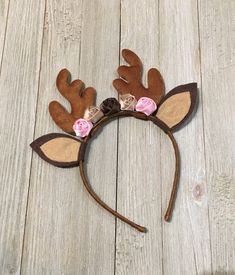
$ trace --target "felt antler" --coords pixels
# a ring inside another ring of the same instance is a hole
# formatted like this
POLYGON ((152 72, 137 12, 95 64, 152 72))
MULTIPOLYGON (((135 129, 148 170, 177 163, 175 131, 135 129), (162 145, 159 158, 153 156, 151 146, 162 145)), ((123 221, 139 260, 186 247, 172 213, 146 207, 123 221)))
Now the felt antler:
POLYGON ((81 80, 77 79, 70 83, 71 73, 66 69, 62 69, 59 73, 57 77, 56 84, 59 91, 62 95, 64 97, 68 100, 71 106, 71 112, 69 113, 60 103, 56 101, 52 101, 49 105, 49 111, 52 118, 57 125, 64 131, 71 134, 74 134, 73 127, 74 122, 79 118, 83 118, 86 108, 95 104, 95 100, 96 94, 94 88, 90 87, 84 89, 84 84, 81 80))
POLYGON ((144 87, 141 81, 142 75, 142 65, 141 61, 137 55, 133 52, 127 49, 122 50, 122 55, 126 62, 130 64, 130 66, 119 66, 118 73, 122 79, 116 79, 112 82, 115 88, 119 94, 130 94, 134 95, 137 100, 142 97, 149 97, 157 103, 159 103, 164 93, 164 83, 161 75, 159 71, 155 68, 151 68, 148 72, 148 88, 144 87))

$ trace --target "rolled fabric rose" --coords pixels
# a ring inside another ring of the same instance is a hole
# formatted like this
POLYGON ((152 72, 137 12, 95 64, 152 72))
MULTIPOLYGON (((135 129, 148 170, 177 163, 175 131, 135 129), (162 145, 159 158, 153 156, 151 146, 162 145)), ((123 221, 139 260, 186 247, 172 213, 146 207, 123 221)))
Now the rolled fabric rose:
POLYGON ((73 126, 73 129, 76 134, 76 136, 82 137, 82 138, 87 136, 92 128, 93 128, 93 124, 91 122, 81 118, 77 120, 76 120, 73 126))
POLYGON ((100 109, 99 107, 94 106, 90 106, 90 107, 86 109, 84 116, 84 120, 85 119, 92 122, 94 124, 104 116, 104 114, 100 109))
POLYGON ((114 113, 119 112, 121 107, 120 104, 116 98, 108 98, 102 102, 100 106, 101 111, 106 115, 110 115, 114 113))
POLYGON ((150 115, 157 109, 157 106, 155 102, 151 99, 147 97, 141 97, 138 101, 135 108, 136 110, 137 111, 142 112, 149 116, 150 115))
POLYGON ((137 103, 137 101, 133 95, 129 94, 125 94, 120 96, 120 100, 121 110, 133 110, 131 111, 135 110, 135 107, 137 103))

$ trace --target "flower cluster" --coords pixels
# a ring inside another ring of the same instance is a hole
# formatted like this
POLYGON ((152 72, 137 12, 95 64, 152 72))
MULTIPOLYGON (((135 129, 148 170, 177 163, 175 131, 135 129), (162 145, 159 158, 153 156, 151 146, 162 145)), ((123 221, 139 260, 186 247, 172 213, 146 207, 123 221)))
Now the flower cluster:
POLYGON ((123 110, 135 111, 144 113, 148 116, 152 114, 157 108, 156 103, 151 99, 147 97, 142 97, 137 101, 133 95, 130 94, 120 95, 120 102, 115 98, 108 98, 101 103, 100 107, 91 106, 85 111, 84 118, 79 118, 81 119, 76 120, 73 126, 73 129, 77 136, 83 138, 88 136, 94 124, 100 120, 104 115, 108 116, 123 110))

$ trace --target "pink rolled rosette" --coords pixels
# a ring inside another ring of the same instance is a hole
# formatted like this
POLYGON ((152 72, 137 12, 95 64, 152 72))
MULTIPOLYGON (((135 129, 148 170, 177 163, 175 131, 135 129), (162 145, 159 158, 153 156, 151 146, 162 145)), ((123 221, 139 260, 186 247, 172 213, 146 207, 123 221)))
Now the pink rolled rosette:
POLYGON ((73 129, 76 134, 76 136, 82 137, 82 138, 87 136, 93 127, 93 124, 91 122, 81 118, 81 119, 76 120, 73 126, 73 129))
POLYGON ((146 114, 148 116, 152 114, 157 108, 157 106, 155 102, 150 98, 146 97, 141 97, 138 101, 135 107, 136 111, 142 112, 146 114))

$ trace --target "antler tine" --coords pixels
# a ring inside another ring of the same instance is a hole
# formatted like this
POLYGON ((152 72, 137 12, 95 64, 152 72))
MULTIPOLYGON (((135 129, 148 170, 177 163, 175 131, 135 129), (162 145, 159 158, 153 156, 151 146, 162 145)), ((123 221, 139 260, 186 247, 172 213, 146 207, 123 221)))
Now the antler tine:
POLYGON ((116 79, 112 82, 115 88, 119 94, 125 94, 129 93, 135 96, 137 100, 142 97, 146 96, 152 99, 158 104, 164 93, 164 83, 161 75, 159 71, 155 68, 151 68, 148 72, 148 88, 144 87, 141 81, 142 75, 142 65, 141 61, 137 55, 133 52, 127 49, 122 50, 122 55, 125 60, 131 66, 119 66, 118 71, 119 76, 123 79, 116 79))
POLYGON ((60 103, 56 101, 52 101, 49 105, 49 111, 52 118, 57 125, 64 131, 71 134, 74 134, 73 127, 74 122, 79 118, 83 118, 85 110, 90 106, 95 105, 95 101, 96 93, 93 87, 89 87, 84 90, 84 84, 81 80, 77 79, 70 83, 71 75, 67 69, 62 69, 59 73, 57 77, 56 84, 58 89, 62 96, 66 98, 69 102, 71 107, 71 112, 69 113, 60 103))

